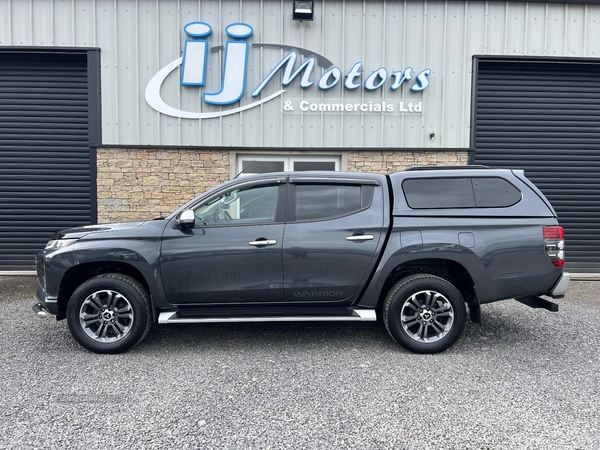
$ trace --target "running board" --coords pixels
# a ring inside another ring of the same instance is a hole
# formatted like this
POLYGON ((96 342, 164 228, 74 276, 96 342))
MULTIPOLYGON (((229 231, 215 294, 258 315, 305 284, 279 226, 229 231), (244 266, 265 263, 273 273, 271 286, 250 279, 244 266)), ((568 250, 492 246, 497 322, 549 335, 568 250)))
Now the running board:
POLYGON ((349 314, 345 315, 329 315, 331 316, 319 315, 261 316, 203 317, 179 317, 177 311, 159 313, 158 324, 187 323, 230 323, 253 322, 303 322, 326 321, 376 321, 376 314, 375 310, 357 309, 355 310, 349 310, 349 314))

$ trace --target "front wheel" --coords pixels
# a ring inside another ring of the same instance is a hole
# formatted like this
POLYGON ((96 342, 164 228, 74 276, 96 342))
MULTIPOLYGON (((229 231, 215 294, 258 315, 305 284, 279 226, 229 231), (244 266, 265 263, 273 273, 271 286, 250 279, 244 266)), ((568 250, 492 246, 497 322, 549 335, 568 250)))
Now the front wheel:
POLYGON ((466 309, 463 297, 453 285, 444 279, 434 275, 426 274, 415 274, 400 280, 389 291, 383 304, 383 321, 389 333, 396 342, 408 350, 417 353, 435 353, 443 351, 452 346, 460 338, 466 323, 466 309))
POLYGON ((144 286, 132 277, 119 274, 103 274, 90 279, 79 286, 72 295, 67 308, 67 320, 71 333, 77 342, 86 349, 98 353, 119 353, 130 349, 141 341, 146 335, 152 326, 151 309, 148 293, 144 286))

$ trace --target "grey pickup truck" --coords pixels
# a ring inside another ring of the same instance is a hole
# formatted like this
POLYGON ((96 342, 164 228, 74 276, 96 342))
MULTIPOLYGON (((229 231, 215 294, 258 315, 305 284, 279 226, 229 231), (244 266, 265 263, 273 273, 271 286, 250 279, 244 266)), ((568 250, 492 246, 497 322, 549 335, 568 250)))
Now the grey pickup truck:
POLYGON ((467 318, 467 304, 471 320, 480 323, 480 305, 513 298, 531 306, 556 311, 559 305, 540 297, 563 298, 571 278, 564 270, 564 234, 553 208, 541 192, 519 170, 498 170, 477 166, 457 168, 418 168, 388 175, 364 173, 322 172, 272 173, 239 177, 201 195, 167 217, 143 222, 92 225, 58 232, 36 258, 39 283, 34 311, 40 316, 55 315, 59 321, 66 318, 73 337, 83 347, 97 353, 123 353, 140 342, 154 324, 289 321, 374 321, 380 318, 393 339, 404 348, 417 353, 436 353, 451 347, 462 334, 467 318))

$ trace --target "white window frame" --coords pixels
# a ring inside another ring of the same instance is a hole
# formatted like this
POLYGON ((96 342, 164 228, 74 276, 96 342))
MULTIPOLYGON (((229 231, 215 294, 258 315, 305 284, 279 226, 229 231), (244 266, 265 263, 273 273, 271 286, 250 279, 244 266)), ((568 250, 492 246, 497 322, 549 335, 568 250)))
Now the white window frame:
POLYGON ((246 174, 240 173, 242 170, 242 163, 245 161, 259 161, 280 162, 284 162, 283 171, 293 171, 293 166, 295 162, 335 162, 335 171, 346 170, 347 166, 347 155, 344 153, 309 153, 289 152, 267 153, 258 152, 254 153, 231 152, 231 178, 238 176, 243 176, 246 174))

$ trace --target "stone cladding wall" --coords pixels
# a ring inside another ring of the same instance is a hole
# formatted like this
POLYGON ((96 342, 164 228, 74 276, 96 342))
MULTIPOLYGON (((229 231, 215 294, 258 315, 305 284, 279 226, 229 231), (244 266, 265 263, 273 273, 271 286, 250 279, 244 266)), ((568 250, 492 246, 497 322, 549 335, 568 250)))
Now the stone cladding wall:
MULTIPOLYGON (((101 148, 97 152, 98 223, 142 220, 165 216, 199 194, 217 185, 230 179, 230 150, 101 148)), ((371 151, 349 150, 347 154, 347 170, 383 173, 389 173, 403 170, 414 165, 466 165, 468 156, 466 151, 447 152, 425 151, 371 151)))

